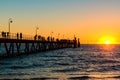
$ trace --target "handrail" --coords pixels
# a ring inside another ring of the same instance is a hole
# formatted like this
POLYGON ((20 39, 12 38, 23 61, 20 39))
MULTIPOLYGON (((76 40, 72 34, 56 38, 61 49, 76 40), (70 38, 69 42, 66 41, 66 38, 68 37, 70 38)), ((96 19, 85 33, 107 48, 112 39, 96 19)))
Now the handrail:
POLYGON ((26 35, 21 33, 11 33, 2 31, 1 33, 0 31, 0 38, 13 39, 19 39, 30 40, 34 40, 34 36, 30 35, 26 35))
MULTIPOLYGON (((11 39, 15 39, 28 40, 34 40, 45 41, 43 40, 50 41, 59 41, 59 39, 55 39, 52 37, 52 38, 48 36, 45 40, 45 37, 44 37, 40 35, 35 35, 35 36, 23 34, 21 33, 11 33, 2 31, 1 33, 0 31, 0 38, 11 39), (49 39, 48 40, 48 38, 49 38, 49 39)), ((68 41, 73 42, 73 40, 65 39, 60 39, 62 41, 68 41)))

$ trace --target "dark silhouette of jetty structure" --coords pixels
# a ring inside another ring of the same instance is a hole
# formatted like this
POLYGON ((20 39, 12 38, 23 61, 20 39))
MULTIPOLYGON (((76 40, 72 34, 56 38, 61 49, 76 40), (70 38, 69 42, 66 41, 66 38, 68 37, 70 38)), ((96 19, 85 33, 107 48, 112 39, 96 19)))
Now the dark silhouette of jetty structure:
POLYGON ((75 48, 80 47, 80 43, 79 39, 77 40, 75 36, 73 40, 65 39, 56 39, 56 41, 53 37, 51 38, 52 37, 47 37, 47 39, 45 39, 45 37, 38 35, 32 36, 24 35, 21 33, 10 33, 10 34, 7 32, 1 32, 0 35, 0 50, 4 49, 4 52, 1 51, 2 54, 0 54, 0 57, 4 58, 5 57, 17 56, 25 54, 29 54, 36 53, 44 51, 48 51, 53 50, 65 48, 75 48))

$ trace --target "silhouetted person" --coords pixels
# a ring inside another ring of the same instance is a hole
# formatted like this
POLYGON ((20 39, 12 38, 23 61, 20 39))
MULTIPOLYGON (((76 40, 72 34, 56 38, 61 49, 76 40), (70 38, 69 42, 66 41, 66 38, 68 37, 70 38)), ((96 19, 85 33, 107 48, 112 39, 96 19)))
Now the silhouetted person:
POLYGON ((0 32, 2 33, 2 37, 4 37, 4 31, 0 32))
POLYGON ((20 39, 22 39, 22 33, 20 33, 20 39))
POLYGON ((6 32, 2 31, 2 37, 5 37, 6 39, 6 32))
POLYGON ((35 35, 34 38, 35 41, 37 39, 37 35, 35 35))
POLYGON ((78 47, 77 46, 77 41, 75 36, 74 38, 74 48, 78 47))
POLYGON ((50 37, 48 35, 47 40, 50 41, 50 37))
POLYGON ((78 37, 78 47, 80 47, 80 39, 78 37))
POLYGON ((56 41, 58 42, 59 40, 57 37, 56 41))
POLYGON ((41 37, 41 36, 39 34, 38 39, 39 41, 41 37))
POLYGON ((54 37, 53 36, 52 41, 54 41, 54 37))
POLYGON ((7 33, 7 37, 10 37, 10 33, 8 31, 7 33))

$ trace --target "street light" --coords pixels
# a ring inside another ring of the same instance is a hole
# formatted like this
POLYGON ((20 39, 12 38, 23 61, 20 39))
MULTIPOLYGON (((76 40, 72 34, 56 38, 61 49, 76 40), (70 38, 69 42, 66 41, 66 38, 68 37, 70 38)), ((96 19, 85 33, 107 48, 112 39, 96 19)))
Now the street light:
POLYGON ((10 23, 14 22, 12 20, 12 18, 9 18, 8 21, 8 31, 10 35, 10 23))
POLYGON ((37 34, 37 30, 40 28, 36 27, 36 36, 37 34))

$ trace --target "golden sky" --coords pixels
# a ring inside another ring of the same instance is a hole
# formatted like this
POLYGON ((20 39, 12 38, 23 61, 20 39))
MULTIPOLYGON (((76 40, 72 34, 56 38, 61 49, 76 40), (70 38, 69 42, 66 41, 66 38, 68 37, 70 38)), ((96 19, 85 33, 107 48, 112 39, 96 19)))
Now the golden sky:
POLYGON ((35 28, 38 27, 39 27, 38 34, 42 35, 46 37, 49 36, 53 31, 53 34, 52 35, 57 38, 60 33, 59 38, 64 38, 62 37, 69 39, 73 39, 75 35, 80 38, 82 44, 83 43, 104 43, 106 39, 111 41, 111 43, 119 43, 120 39, 120 34, 119 36, 120 28, 120 4, 119 6, 120 0, 1 0, 0 3, 0 31, 8 31, 8 19, 12 17, 13 23, 11 23, 11 32, 14 33, 21 32, 25 34, 31 35, 35 35, 35 28), (106 37, 108 38, 103 38, 106 37), (112 36, 112 40, 111 38, 112 36))

